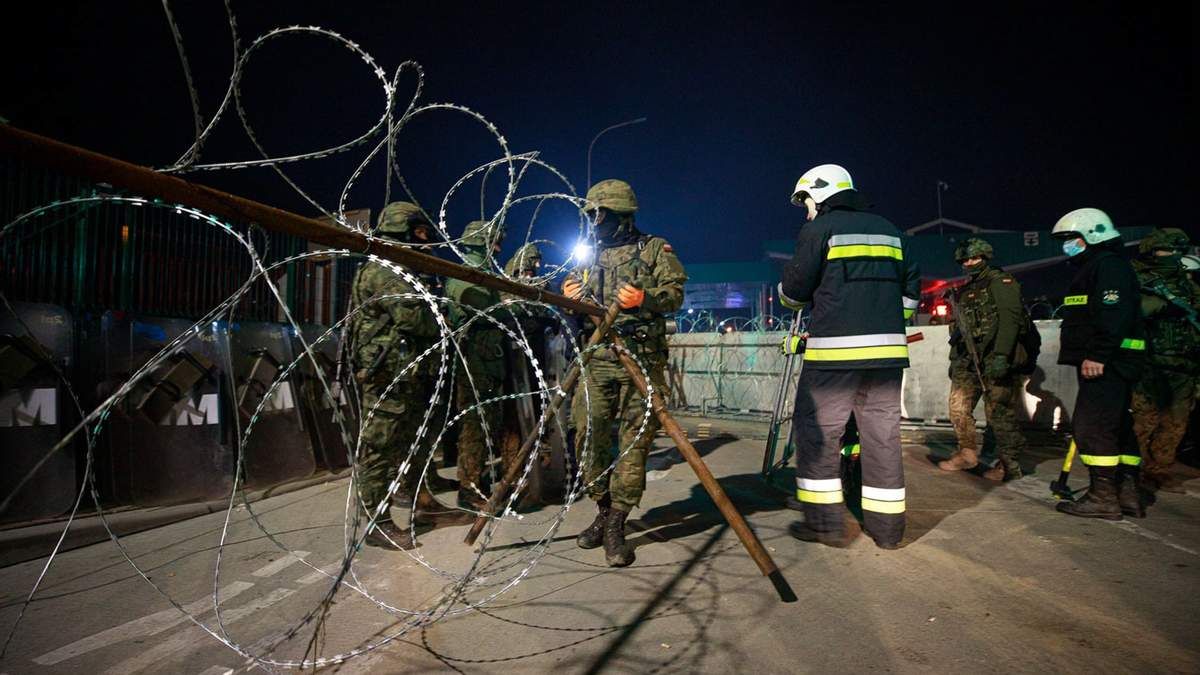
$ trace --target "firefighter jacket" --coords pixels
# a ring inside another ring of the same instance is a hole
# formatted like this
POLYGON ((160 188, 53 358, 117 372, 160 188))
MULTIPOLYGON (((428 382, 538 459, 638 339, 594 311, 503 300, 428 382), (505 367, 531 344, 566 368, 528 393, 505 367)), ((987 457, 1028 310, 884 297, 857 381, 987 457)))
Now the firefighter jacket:
POLYGON ((919 270, 908 254, 908 241, 889 220, 865 211, 866 201, 853 189, 830 196, 822 205, 822 213, 801 229, 793 258, 783 270, 780 291, 788 303, 812 305, 805 359, 805 368, 844 369, 904 368, 909 365, 904 322, 916 311, 920 293, 919 270))
POLYGON ((1086 359, 1103 364, 1128 381, 1138 380, 1147 347, 1141 314, 1139 287, 1136 275, 1130 263, 1115 252, 1113 245, 1090 245, 1070 261, 1078 267, 1059 313, 1062 320, 1058 364, 1078 366, 1086 359))

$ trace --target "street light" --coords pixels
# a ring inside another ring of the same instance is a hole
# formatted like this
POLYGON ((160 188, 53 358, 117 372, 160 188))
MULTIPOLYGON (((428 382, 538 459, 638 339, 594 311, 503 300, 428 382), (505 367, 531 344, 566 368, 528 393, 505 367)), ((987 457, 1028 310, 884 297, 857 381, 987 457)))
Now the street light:
POLYGON ((603 129, 594 136, 589 145, 587 159, 587 179, 585 188, 590 188, 592 184, 591 179, 591 161, 593 148, 596 142, 601 136, 610 131, 618 128, 644 122, 648 119, 645 117, 640 117, 615 124, 603 129))

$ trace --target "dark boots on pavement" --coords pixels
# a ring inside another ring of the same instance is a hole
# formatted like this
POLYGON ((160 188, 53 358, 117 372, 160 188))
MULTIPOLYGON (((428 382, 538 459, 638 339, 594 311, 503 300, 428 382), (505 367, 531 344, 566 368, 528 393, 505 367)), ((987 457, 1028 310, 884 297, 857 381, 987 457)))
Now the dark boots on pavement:
POLYGON ((604 531, 611 508, 610 496, 606 495, 597 502, 598 512, 593 522, 578 535, 576 541, 578 548, 593 549, 602 545, 604 540, 604 531))
POLYGON ((1122 511, 1118 499, 1115 475, 1115 467, 1089 467, 1090 486, 1083 497, 1075 501, 1060 501, 1055 508, 1059 511, 1073 516, 1113 520, 1122 520, 1122 511))
POLYGON ((634 552, 626 544, 624 533, 624 526, 629 513, 615 507, 611 507, 605 524, 603 541, 606 561, 609 566, 616 567, 622 567, 630 565, 635 559, 634 552))
POLYGON ((365 536, 364 543, 369 546, 398 550, 409 550, 418 547, 411 530, 399 527, 389 518, 385 516, 385 520, 377 521, 374 528, 365 536))
POLYGON ((1145 518, 1146 514, 1140 491, 1140 482, 1137 467, 1122 467, 1118 470, 1117 486, 1119 507, 1123 515, 1139 518, 1145 518))

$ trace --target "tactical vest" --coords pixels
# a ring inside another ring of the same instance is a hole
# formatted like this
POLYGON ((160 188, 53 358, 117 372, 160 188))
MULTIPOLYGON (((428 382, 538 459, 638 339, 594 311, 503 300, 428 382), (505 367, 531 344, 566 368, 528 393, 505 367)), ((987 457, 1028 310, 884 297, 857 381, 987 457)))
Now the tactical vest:
MULTIPOLYGON (((618 289, 626 283, 640 284, 645 288, 653 283, 654 258, 648 244, 654 237, 643 234, 636 242, 600 250, 593 265, 587 271, 585 283, 601 305, 606 306, 616 299, 618 289)), ((665 357, 667 353, 666 317, 642 307, 632 311, 622 311, 614 323, 614 330, 624 338, 627 347, 635 353, 665 357)), ((616 357, 602 352, 596 356, 603 358, 616 357)))

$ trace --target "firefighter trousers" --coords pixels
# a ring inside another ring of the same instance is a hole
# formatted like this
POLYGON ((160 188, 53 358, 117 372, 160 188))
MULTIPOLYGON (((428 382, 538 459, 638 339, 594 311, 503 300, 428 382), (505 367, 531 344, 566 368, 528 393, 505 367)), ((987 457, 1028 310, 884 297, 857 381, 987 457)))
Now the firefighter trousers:
POLYGON ((797 499, 802 503, 807 524, 814 530, 836 534, 842 533, 844 493, 840 476, 842 437, 852 413, 856 420, 861 444, 862 493, 861 500, 864 530, 881 545, 897 545, 903 536, 905 525, 905 495, 900 436, 901 392, 902 370, 898 368, 857 370, 805 369, 800 378, 794 407, 793 440, 797 449, 797 499))
POLYGON ((1117 468, 1136 469, 1142 462, 1131 419, 1130 409, 1132 384, 1107 367, 1100 377, 1087 379, 1077 372, 1078 392, 1072 420, 1072 429, 1081 462, 1091 468, 1099 469, 1102 474, 1114 474, 1117 468))

